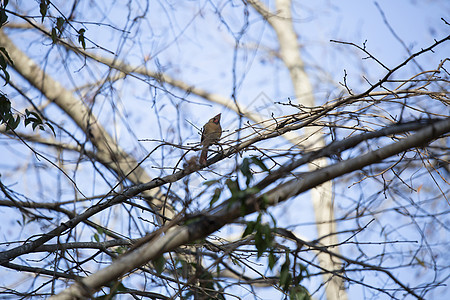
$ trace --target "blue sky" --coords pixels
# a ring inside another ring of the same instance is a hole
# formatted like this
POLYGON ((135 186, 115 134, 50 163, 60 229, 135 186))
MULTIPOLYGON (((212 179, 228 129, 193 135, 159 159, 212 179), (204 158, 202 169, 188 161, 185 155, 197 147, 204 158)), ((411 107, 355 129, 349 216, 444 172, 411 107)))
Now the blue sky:
MULTIPOLYGON (((250 9, 248 29, 242 37, 235 67, 233 61, 235 38, 245 25, 241 1, 234 8, 228 1, 212 2, 175 2, 170 6, 151 1, 149 11, 144 19, 129 20, 139 15, 146 3, 133 2, 130 8, 122 3, 96 2, 82 1, 77 20, 113 24, 115 28, 104 25, 86 24, 86 36, 97 44, 116 53, 120 59, 135 65, 144 65, 153 70, 162 70, 173 77, 229 98, 233 92, 233 69, 238 83, 236 97, 242 105, 249 105, 268 117, 273 111, 277 115, 292 113, 293 109, 273 105, 273 101, 285 101, 294 94, 286 69, 270 51, 277 50, 276 37, 272 30, 250 9)), ((330 42, 330 39, 351 42, 360 45, 366 41, 367 50, 391 68, 400 63, 409 56, 402 43, 389 31, 374 1, 349 1, 332 1, 296 2, 294 7, 295 25, 302 47, 301 52, 315 88, 317 104, 323 103, 338 95, 343 90, 338 83, 347 69, 350 87, 359 93, 368 87, 362 75, 374 83, 387 72, 355 48, 330 42)), ((146 80, 127 79, 105 85, 97 98, 94 112, 112 135, 116 136, 122 146, 138 158, 143 158, 156 143, 137 142, 141 137, 186 143, 198 141, 198 132, 189 122, 200 126, 216 113, 221 112, 223 127, 232 130, 237 127, 235 113, 174 89, 167 87, 173 94, 167 94, 148 85, 146 80)), ((450 15, 450 3, 446 1, 377 1, 390 25, 411 52, 418 51, 448 34, 450 28, 439 19, 450 15)), ((88 63, 50 45, 49 41, 38 34, 9 29, 8 33, 17 43, 69 89, 100 79, 106 74, 106 68, 88 63), (59 63, 60 57, 64 57, 64 64, 59 63)), ((61 183, 60 174, 39 184, 40 174, 55 174, 54 170, 44 162, 36 160, 24 147, 10 147, 7 142, 0 145, 0 150, 7 157, 2 164, 2 179, 5 183, 22 186, 24 194, 33 197, 39 196, 50 201, 71 199, 73 192, 69 186, 61 183), (16 172, 12 162, 30 163, 35 166, 29 173, 16 172)), ((313 222, 313 216, 307 193, 274 209, 273 213, 281 218, 284 225, 313 222)), ((75 172, 78 182, 83 191, 93 195, 103 192, 108 188, 86 163, 75 172)), ((417 60, 424 69, 433 69, 450 51, 448 43, 435 49, 435 55, 427 54, 417 60)), ((356 198, 360 195, 371 197, 367 190, 377 185, 372 185, 360 192, 354 188, 338 193, 337 206, 342 212, 347 204, 345 198, 356 198)), ((49 112, 78 137, 83 136, 56 108, 49 112)), ((155 161, 149 160, 144 164, 154 177, 169 171, 153 168, 155 161)), ((420 71, 411 62, 398 76, 412 76, 420 71)), ((313 225, 298 226, 306 237, 315 238, 316 234, 313 225)), ((194 191, 202 190, 203 178, 194 178, 191 184, 194 191)), ((351 299, 359 299, 361 295, 360 287, 351 286, 350 293, 351 299)), ((167 149, 165 154, 169 162, 180 155, 179 151, 167 149)), ((39 104, 47 102, 31 89, 28 94, 39 104)), ((107 51, 96 49, 88 42, 89 51, 112 57, 107 51)), ((2 215, 11 226, 17 218, 4 211, 2 215)), ((77 156, 69 157, 73 160, 67 166, 72 172, 78 165, 77 156)), ((402 272, 401 277, 421 282, 417 275, 402 272)), ((28 227, 25 236, 47 229, 28 227)), ((19 100, 15 103, 17 110, 26 107, 26 103, 19 100)), ((415 231, 398 233, 418 239, 415 231)), ((375 238, 379 233, 376 226, 369 238, 375 238)), ((93 91, 83 90, 75 93, 84 96, 93 91)), ((373 202, 381 207, 386 203, 379 199, 373 202)), ((449 294, 441 289, 443 294, 436 294, 437 299, 449 294)), ((223 164, 228 168, 234 167, 232 161, 223 164)), ((13 232, 9 227, 4 233, 6 237, 13 232)), ((11 97, 15 95, 9 88, 4 87, 11 97)), ((312 290, 319 284, 317 280, 311 284, 312 290)), ((12 71, 13 78, 20 82, 20 78, 12 71)), ((378 246, 372 246, 370 251, 379 251, 378 246)), ((61 7, 66 14, 71 7, 61 7)), ((384 223, 391 215, 379 221, 384 223)), ((287 147, 283 141, 276 142, 287 147)), ((204 176, 215 178, 210 173, 204 176)), ((74 23, 77 28, 82 24, 74 23)))

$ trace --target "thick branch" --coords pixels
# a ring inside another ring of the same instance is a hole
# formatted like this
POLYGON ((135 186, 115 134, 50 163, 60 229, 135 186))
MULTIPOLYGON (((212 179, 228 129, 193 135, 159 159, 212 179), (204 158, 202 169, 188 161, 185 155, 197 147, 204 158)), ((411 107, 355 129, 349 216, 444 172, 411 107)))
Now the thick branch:
MULTIPOLYGON (((163 253, 175 249, 180 246, 205 237, 241 216, 241 201, 235 201, 221 206, 223 208, 212 215, 201 217, 199 221, 186 226, 177 227, 165 235, 156 237, 145 245, 128 254, 123 256, 115 261, 109 266, 84 279, 80 283, 76 283, 59 294, 52 297, 52 299, 74 299, 89 296, 109 282, 156 258, 163 253)), ((263 196, 266 204, 274 205, 291 198, 325 182, 354 171, 379 162, 389 157, 403 152, 413 148, 423 146, 444 134, 450 132, 450 117, 435 124, 430 125, 414 134, 404 139, 356 158, 350 159, 303 175, 302 179, 294 179, 279 186, 259 197, 249 196, 246 201, 246 213, 249 214, 257 210, 261 207, 263 196)), ((413 291, 409 290, 410 294, 419 298, 413 291)))
MULTIPOLYGON (((151 180, 149 176, 138 164, 134 158, 126 153, 114 140, 101 125, 86 105, 58 82, 46 73, 32 60, 14 44, 4 32, 0 29, 0 46, 6 48, 11 58, 14 62, 13 68, 32 85, 67 114, 85 133, 97 150, 97 155, 102 162, 109 162, 108 167, 121 176, 129 176, 126 178, 135 183, 147 182, 151 180)), ((154 197, 160 192, 154 189, 147 197, 154 197)))

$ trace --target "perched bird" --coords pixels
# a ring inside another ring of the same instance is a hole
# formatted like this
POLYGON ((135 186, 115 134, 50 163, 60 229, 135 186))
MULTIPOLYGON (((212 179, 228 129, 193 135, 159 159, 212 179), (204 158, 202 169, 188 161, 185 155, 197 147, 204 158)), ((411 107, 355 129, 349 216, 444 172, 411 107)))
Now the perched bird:
POLYGON ((206 165, 207 157, 208 150, 209 146, 217 142, 220 138, 222 133, 222 129, 220 123, 220 119, 221 115, 220 113, 209 120, 203 127, 201 141, 203 147, 201 153, 199 161, 201 165, 206 165))

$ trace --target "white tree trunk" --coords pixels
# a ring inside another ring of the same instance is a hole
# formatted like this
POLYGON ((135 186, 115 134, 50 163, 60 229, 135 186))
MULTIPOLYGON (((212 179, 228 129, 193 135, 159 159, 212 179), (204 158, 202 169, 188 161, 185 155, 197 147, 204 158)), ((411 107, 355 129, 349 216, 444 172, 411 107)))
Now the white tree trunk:
MULTIPOLYGON (((305 70, 303 61, 300 55, 300 46, 292 23, 291 6, 291 0, 276 0, 276 13, 271 13, 260 1, 249 1, 253 6, 269 23, 273 28, 277 35, 280 47, 280 57, 289 70, 297 101, 304 106, 311 107, 315 106, 315 102, 312 85, 305 70)), ((336 225, 334 219, 332 186, 332 182, 328 181, 317 187, 311 190, 311 197, 315 213, 315 218, 319 237, 325 237, 320 241, 325 246, 337 244, 338 240, 336 234, 336 225)), ((322 253, 318 255, 320 266, 324 269, 331 272, 323 275, 326 286, 326 294, 328 300, 347 300, 347 294, 343 287, 343 279, 333 275, 332 272, 340 268, 341 262, 337 259, 333 259, 327 254, 322 253)), ((304 133, 307 139, 304 145, 308 148, 316 147, 319 148, 326 146, 320 132, 311 127, 305 127, 304 133)), ((326 159, 319 159, 308 164, 311 171, 327 166, 326 159)), ((338 248, 334 248, 334 252, 338 252, 338 248)))

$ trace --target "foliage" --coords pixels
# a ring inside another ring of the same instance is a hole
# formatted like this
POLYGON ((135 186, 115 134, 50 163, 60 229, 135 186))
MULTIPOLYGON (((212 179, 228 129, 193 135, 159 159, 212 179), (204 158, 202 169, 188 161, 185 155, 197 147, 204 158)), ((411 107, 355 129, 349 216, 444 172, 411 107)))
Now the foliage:
POLYGON ((2 71, 4 75, 5 81, 5 85, 9 83, 10 77, 10 76, 6 69, 7 69, 7 67, 8 63, 13 64, 13 62, 9 56, 7 51, 4 47, 0 47, 0 68, 2 71))
POLYGON ((6 124, 7 128, 12 130, 16 129, 19 124, 20 120, 19 116, 15 117, 11 111, 11 104, 10 100, 3 94, 0 94, 0 114, 1 118, 0 120, 0 124, 6 124))
MULTIPOLYGON (((449 139, 448 55, 444 50, 450 41, 446 19, 429 25, 434 38, 422 39, 423 32, 401 38, 389 22, 402 19, 410 27, 418 28, 402 17, 402 9, 385 13, 378 3, 357 2, 362 6, 372 5, 381 19, 376 34, 362 43, 354 36, 345 41, 340 31, 354 21, 354 14, 330 24, 337 11, 349 15, 342 2, 334 13, 318 4, 252 1, 236 2, 181 2, 174 6, 167 2, 137 1, 126 2, 84 1, 63 2, 18 0, 14 5, 2 0, 0 7, 0 70, 5 83, 0 94, 1 153, 0 210, 3 236, 0 257, 2 272, 0 295, 29 298, 71 293, 74 297, 111 298, 190 299, 277 298, 281 299, 352 298, 362 292, 368 299, 437 298, 449 283, 448 264, 444 254, 448 247, 449 139), (200 129, 211 116, 221 111, 222 138, 207 151, 215 157, 208 166, 199 165, 200 129), (399 43, 375 39, 384 32, 399 43), (305 19, 308 5, 319 15, 305 19)), ((361 26, 361 35, 372 34, 361 26)), ((363 18, 374 18, 373 11, 363 18)), ((409 3, 407 8, 423 5, 409 3)))
MULTIPOLYGON (((7 130, 16 130, 20 122, 20 115, 13 116, 12 109, 10 100, 4 94, 0 94, 0 124, 5 124, 7 130)), ((23 119, 25 127, 31 124, 32 129, 35 130, 37 127, 41 130, 45 130, 44 125, 51 129, 52 133, 56 136, 54 128, 50 123, 44 122, 40 116, 35 112, 29 111, 27 108, 25 111, 25 116, 23 116, 23 119)))

